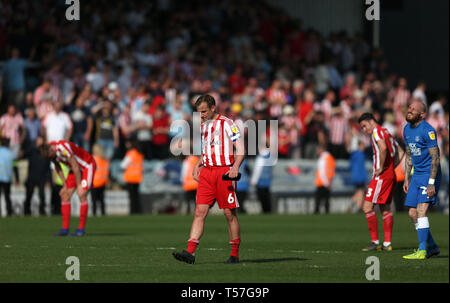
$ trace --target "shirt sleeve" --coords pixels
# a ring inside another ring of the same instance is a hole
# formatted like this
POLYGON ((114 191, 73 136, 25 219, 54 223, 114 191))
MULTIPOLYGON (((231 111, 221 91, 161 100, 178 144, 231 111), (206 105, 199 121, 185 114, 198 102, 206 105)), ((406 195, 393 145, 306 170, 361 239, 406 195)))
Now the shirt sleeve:
POLYGON ((438 146, 437 139, 436 131, 432 128, 428 128, 424 137, 426 144, 427 148, 430 148, 438 146))
POLYGON ((377 131, 379 130, 375 128, 373 132, 373 136, 376 142, 381 141, 379 140, 383 139, 383 134, 382 136, 381 132, 377 131))
POLYGON ((235 142, 241 137, 239 128, 237 126, 235 123, 230 123, 232 122, 225 121, 224 126, 224 128, 228 136, 231 140, 233 142, 235 142))

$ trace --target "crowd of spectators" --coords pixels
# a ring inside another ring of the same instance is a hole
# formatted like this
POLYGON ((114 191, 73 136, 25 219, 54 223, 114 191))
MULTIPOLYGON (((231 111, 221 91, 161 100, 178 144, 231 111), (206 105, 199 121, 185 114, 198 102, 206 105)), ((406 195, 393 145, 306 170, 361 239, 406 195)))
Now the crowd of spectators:
POLYGON ((170 157, 169 142, 180 130, 170 128, 171 122, 179 119, 192 120, 193 106, 196 96, 206 93, 214 95, 219 111, 235 120, 262 119, 279 121, 278 144, 280 158, 317 158, 317 145, 327 143, 336 159, 346 159, 362 139, 370 151, 369 139, 362 135, 356 119, 365 111, 373 112, 382 125, 397 137, 401 138, 407 104, 413 98, 419 98, 430 105, 428 120, 437 130, 442 153, 448 158, 448 108, 446 96, 427 98, 426 83, 411 84, 397 71, 391 71, 381 48, 372 48, 361 33, 349 34, 344 31, 332 32, 326 36, 306 26, 283 11, 259 1, 169 1, 101 1, 82 2, 80 21, 66 21, 65 16, 65 1, 0 1, 0 18, 1 104, 3 116, 0 121, 0 134, 10 139, 11 148, 19 158, 21 146, 34 142, 40 133, 48 139, 69 139, 90 151, 94 143, 103 146, 107 159, 122 158, 125 152, 124 141, 133 138, 140 143, 146 159, 165 159, 170 157))

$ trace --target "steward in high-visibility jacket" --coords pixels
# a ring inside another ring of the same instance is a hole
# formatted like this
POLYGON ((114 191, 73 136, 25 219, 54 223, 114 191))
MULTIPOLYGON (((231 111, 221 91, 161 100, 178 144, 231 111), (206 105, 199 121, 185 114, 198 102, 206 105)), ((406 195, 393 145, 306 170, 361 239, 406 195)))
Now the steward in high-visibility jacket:
POLYGON ((125 169, 123 176, 123 180, 127 183, 137 184, 141 182, 143 177, 143 166, 144 158, 143 154, 138 151, 137 149, 133 148, 127 152, 123 161, 122 162, 121 167, 125 169))
POLYGON ((334 157, 327 151, 325 146, 319 145, 318 150, 319 158, 317 163, 316 178, 315 206, 315 212, 317 215, 320 211, 320 206, 324 201, 325 205, 325 212, 329 214, 329 203, 332 181, 335 175, 336 166, 334 157))
POLYGON ((182 186, 184 191, 192 191, 197 190, 198 184, 198 182, 194 179, 192 174, 195 166, 199 160, 198 156, 191 155, 184 160, 182 166, 181 174, 181 178, 182 186))
POLYGON ((123 175, 123 179, 126 183, 126 187, 128 192, 130 205, 130 214, 137 214, 141 213, 140 197, 139 192, 139 186, 143 178, 144 155, 138 150, 136 142, 127 141, 126 143, 127 151, 124 158, 121 163, 121 168, 125 170, 123 175))
POLYGON ((187 157, 183 160, 181 172, 181 179, 182 187, 184 191, 184 196, 187 207, 185 214, 189 214, 191 211, 191 204, 195 204, 196 192, 198 187, 198 183, 193 177, 193 171, 195 166, 199 160, 199 157, 192 155, 187 157))
POLYGON ((332 179, 334 178, 335 174, 335 160, 333 156, 328 152, 324 151, 320 156, 317 164, 316 177, 316 187, 324 187, 329 188, 331 187, 332 179))
POLYGON ((98 188, 106 186, 109 180, 109 165, 110 167, 109 161, 106 160, 97 155, 93 155, 94 159, 96 163, 96 170, 94 175, 93 184, 93 188, 98 188))
POLYGON ((104 154, 104 150, 102 146, 94 143, 93 150, 93 156, 96 163, 96 170, 94 174, 93 183, 93 188, 91 189, 91 193, 93 210, 93 214, 97 216, 97 203, 100 207, 100 211, 102 215, 106 215, 105 200, 105 190, 107 183, 108 185, 109 177, 110 165, 109 161, 105 159, 104 154))

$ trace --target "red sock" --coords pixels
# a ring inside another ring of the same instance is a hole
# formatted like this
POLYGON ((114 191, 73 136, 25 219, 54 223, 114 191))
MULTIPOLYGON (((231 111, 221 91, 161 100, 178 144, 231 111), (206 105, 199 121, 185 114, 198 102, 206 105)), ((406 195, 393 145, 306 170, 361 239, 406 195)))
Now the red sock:
POLYGON ((69 201, 63 201, 61 204, 61 211, 63 223, 62 228, 65 229, 69 229, 70 218, 71 214, 71 202, 69 201))
POLYGON ((391 238, 393 226, 393 217, 392 212, 388 212, 383 215, 383 222, 384 236, 385 234, 384 241, 387 242, 391 242, 391 238))
POLYGON ((230 241, 229 243, 231 244, 232 248, 232 250, 230 256, 235 256, 233 257, 239 258, 239 251, 240 241, 240 237, 237 237, 239 238, 230 241))
POLYGON ((199 243, 199 240, 195 239, 192 239, 192 238, 188 240, 188 246, 187 250, 190 254, 194 254, 199 243))
POLYGON ((78 229, 83 229, 85 228, 85 224, 87 219, 88 211, 88 204, 87 200, 80 203, 80 207, 79 224, 78 229))
POLYGON ((376 211, 371 211, 367 213, 365 213, 368 224, 368 226, 372 241, 374 242, 378 240, 378 239, 377 218, 375 212, 376 211))

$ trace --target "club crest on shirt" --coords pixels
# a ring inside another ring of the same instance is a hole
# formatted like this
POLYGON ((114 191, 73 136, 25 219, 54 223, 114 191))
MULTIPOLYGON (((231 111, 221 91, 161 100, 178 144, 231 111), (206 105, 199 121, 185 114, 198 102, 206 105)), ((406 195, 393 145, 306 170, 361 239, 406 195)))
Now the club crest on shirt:
POLYGON ((239 133, 238 132, 238 130, 236 126, 233 126, 232 128, 232 132, 235 134, 239 133))
POLYGON ((415 139, 416 142, 419 142, 420 140, 419 136, 416 136, 415 139))
POLYGON ((435 140, 436 139, 434 131, 430 131, 429 133, 428 131, 428 134, 431 140, 435 140))

